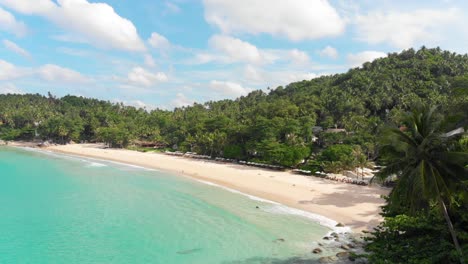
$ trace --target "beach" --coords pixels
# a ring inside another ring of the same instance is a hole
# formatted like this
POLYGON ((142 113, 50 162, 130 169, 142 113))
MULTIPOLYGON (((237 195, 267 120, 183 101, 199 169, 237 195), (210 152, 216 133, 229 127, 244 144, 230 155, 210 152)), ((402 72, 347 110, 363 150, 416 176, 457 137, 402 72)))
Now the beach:
POLYGON ((112 149, 106 148, 101 144, 70 144, 64 145, 50 146, 44 149, 54 152, 81 156, 118 162, 166 171, 183 176, 187 176, 199 180, 208 182, 239 191, 243 193, 283 204, 287 206, 323 216, 349 227, 355 232, 359 232, 363 230, 370 230, 377 225, 382 219, 379 213, 384 201, 380 196, 388 194, 388 190, 375 186, 360 186, 327 180, 310 176, 299 175, 288 172, 268 170, 229 163, 223 163, 211 161, 197 160, 166 155, 161 153, 147 152, 146 153, 122 149, 112 149))

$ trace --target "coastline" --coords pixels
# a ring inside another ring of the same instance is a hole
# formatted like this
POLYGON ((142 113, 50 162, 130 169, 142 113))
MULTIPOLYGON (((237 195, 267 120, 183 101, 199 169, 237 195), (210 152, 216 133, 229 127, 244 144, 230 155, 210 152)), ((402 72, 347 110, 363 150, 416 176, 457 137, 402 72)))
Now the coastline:
MULTIPOLYGON (((189 177, 202 182, 209 183, 245 194, 285 205, 289 207, 307 212, 315 216, 315 220, 320 222, 320 216, 339 222, 350 228, 354 232, 360 232, 364 230, 371 230, 381 222, 380 207, 384 202, 380 195, 385 195, 389 192, 383 188, 352 185, 309 176, 305 176, 281 171, 276 171, 234 164, 184 158, 171 156, 159 153, 145 153, 122 149, 108 149, 99 144, 72 144, 68 145, 51 146, 41 149, 54 152, 122 163, 166 171, 175 174, 189 177)), ((9 146, 33 147, 33 144, 25 142, 10 142, 9 146)))

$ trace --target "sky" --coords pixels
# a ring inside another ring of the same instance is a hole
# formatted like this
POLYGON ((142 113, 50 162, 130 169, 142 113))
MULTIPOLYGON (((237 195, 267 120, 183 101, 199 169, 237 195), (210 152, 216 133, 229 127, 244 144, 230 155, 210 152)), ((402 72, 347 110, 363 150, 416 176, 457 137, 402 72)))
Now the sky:
POLYGON ((464 54, 468 52, 468 6, 467 0, 359 0, 96 0, 0 0, 0 93, 51 93, 60 97, 68 94, 102 99, 150 109, 171 109, 212 100, 233 99, 258 89, 274 88, 297 81, 308 80, 320 76, 344 72, 365 62, 410 48, 436 47, 464 54))

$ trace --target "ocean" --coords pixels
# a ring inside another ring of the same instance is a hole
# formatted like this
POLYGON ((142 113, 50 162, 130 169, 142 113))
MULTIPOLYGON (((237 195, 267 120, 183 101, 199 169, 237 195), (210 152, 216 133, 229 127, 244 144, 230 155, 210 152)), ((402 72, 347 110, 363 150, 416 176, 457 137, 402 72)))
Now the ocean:
POLYGON ((331 229, 315 221, 313 215, 281 205, 207 183, 160 171, 122 164, 40 151, 6 147, 0 147, 0 263, 40 264, 45 263, 175 263, 209 264, 214 263, 274 263, 278 264, 295 263, 300 259, 318 259, 311 251, 331 229))

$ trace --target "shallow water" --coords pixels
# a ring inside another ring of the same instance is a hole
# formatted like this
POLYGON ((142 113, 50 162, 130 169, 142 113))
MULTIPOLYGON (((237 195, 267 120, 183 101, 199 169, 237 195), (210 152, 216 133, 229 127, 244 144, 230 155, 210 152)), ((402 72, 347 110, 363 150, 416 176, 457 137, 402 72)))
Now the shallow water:
POLYGON ((2 147, 0 151, 0 263, 204 263, 293 263, 296 258, 316 259, 310 251, 318 240, 330 230, 282 205, 268 202, 182 177, 162 172, 108 162, 26 150, 2 147))

